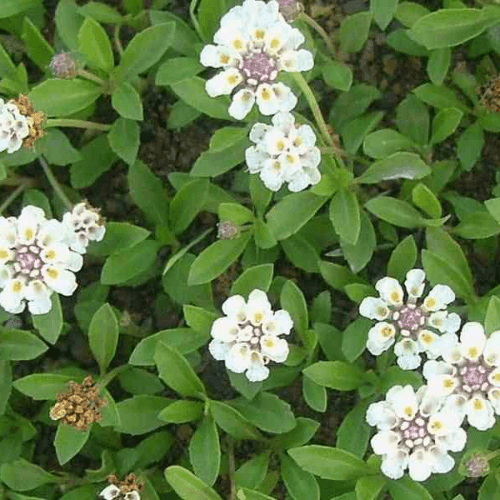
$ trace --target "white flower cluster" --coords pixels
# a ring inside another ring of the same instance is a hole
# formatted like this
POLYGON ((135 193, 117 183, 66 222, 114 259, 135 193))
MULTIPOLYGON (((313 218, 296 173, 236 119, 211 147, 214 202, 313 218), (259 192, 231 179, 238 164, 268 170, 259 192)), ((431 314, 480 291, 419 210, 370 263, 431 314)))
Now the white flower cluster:
POLYGON ((83 201, 74 206, 72 211, 64 214, 63 219, 63 223, 73 231, 74 237, 70 244, 71 249, 81 254, 85 253, 88 245, 90 241, 100 241, 103 239, 105 232, 104 222, 98 210, 91 206, 87 201, 83 201))
POLYGON ((29 118, 21 114, 17 106, 13 100, 11 100, 6 103, 0 98, 0 152, 5 151, 10 154, 18 150, 22 147, 24 139, 30 135, 29 118))
POLYGON ((98 497, 107 500, 140 500, 140 496, 138 491, 134 490, 126 492, 122 492, 122 491, 117 485, 111 484, 101 491, 98 497))
POLYGON ((408 272, 404 283, 408 296, 405 303, 403 289, 396 279, 388 277, 383 278, 376 283, 375 287, 381 298, 368 297, 363 300, 359 309, 361 316, 378 321, 368 334, 367 349, 374 355, 379 355, 394 344, 398 336, 399 340, 394 347, 394 351, 397 357, 397 363, 402 369, 409 370, 417 368, 421 363, 420 353, 425 353, 429 359, 435 359, 440 355, 443 343, 449 342, 457 338, 455 333, 460 327, 460 317, 455 313, 448 313, 447 306, 455 300, 455 295, 451 288, 445 285, 435 285, 418 306, 418 301, 423 295, 425 284, 425 272, 420 269, 413 269, 408 272))
POLYGON ((250 140, 256 144, 246 150, 246 160, 250 173, 259 173, 262 180, 267 188, 277 192, 286 181, 290 191, 296 192, 318 183, 321 177, 318 167, 321 160, 321 155, 319 149, 315 147, 316 137, 311 127, 307 124, 301 125, 295 124, 294 116, 288 112, 279 112, 272 117, 272 125, 266 125, 260 122, 254 125, 250 133, 250 140))
POLYGON ((460 339, 451 339, 443 348, 441 354, 445 361, 429 361, 425 363, 423 372, 429 388, 429 393, 442 399, 447 410, 456 414, 461 421, 466 417, 470 425, 480 430, 487 430, 495 425, 495 414, 500 415, 500 331, 493 332, 487 339, 482 324, 475 322, 469 322, 464 325, 460 334, 460 339))
POLYGON ((267 378, 269 374, 269 370, 266 365, 271 361, 279 363, 283 362, 288 358, 289 349, 287 341, 279 336, 289 334, 294 325, 288 312, 284 310, 273 312, 266 293, 257 289, 251 292, 247 301, 240 295, 229 297, 222 306, 225 316, 214 321, 210 332, 213 339, 209 345, 209 349, 214 358, 218 360, 224 360, 228 370, 237 373, 245 372, 247 379, 253 382, 261 381, 267 378))
POLYGON ((280 71, 294 72, 307 71, 313 67, 313 57, 310 51, 297 48, 306 40, 301 32, 288 24, 280 13, 278 3, 274 0, 268 3, 258 0, 245 0, 241 6, 232 7, 221 19, 220 28, 214 35, 215 45, 206 45, 202 51, 200 58, 202 64, 207 67, 222 68, 221 72, 206 82, 206 91, 212 97, 231 94, 236 90, 228 113, 236 119, 243 119, 250 111, 256 101, 261 113, 265 115, 272 115, 280 111, 291 111, 298 101, 290 88, 276 80, 280 71))
MULTIPOLYGON (((75 272, 81 269, 83 262, 81 240, 73 226, 54 219, 47 220, 42 209, 32 206, 25 206, 19 217, 0 217, 0 289, 0 304, 6 311, 14 314, 22 312, 27 305, 31 314, 45 314, 51 310, 50 296, 54 292, 67 296, 72 295, 77 286, 75 272)), ((104 231, 99 231, 101 239, 104 231)))
POLYGON ((416 393, 410 385, 404 386, 396 385, 387 392, 386 400, 371 404, 367 412, 367 421, 369 425, 377 427, 378 431, 371 439, 371 445, 374 452, 382 457, 381 471, 387 476, 393 479, 399 479, 407 468, 411 478, 416 481, 424 481, 433 473, 445 473, 451 471, 455 462, 447 451, 459 452, 464 448, 467 437, 466 432, 460 427, 461 422, 456 413, 444 407, 441 400, 430 396, 427 387, 423 386, 416 393))

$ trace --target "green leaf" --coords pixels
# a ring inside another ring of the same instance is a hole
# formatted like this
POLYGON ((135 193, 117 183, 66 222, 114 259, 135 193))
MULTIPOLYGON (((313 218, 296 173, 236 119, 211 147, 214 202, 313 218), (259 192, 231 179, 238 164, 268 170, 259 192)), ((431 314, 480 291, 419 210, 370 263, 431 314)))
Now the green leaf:
POLYGON ((218 431, 214 421, 211 415, 207 415, 195 432, 190 441, 189 446, 189 457, 196 476, 203 480, 209 486, 213 486, 219 474, 221 455, 218 431))
POLYGON ((267 214, 267 222, 270 229, 278 241, 285 239, 299 231, 315 214, 323 204, 327 201, 327 197, 321 197, 309 192, 304 192, 300 193, 294 193, 286 196, 279 201, 267 214))
POLYGON ((2 0, 0 7, 0 18, 7 18, 18 14, 36 6, 39 2, 39 0, 2 0))
POLYGON ((23 19, 22 38, 26 45, 26 48, 29 56, 41 69, 45 70, 49 64, 54 54, 54 50, 41 34, 37 27, 32 22, 27 16, 23 19))
POLYGON ((170 206, 170 220, 174 233, 178 234, 187 229, 192 222, 205 205, 208 196, 209 188, 209 182, 205 179, 195 179, 183 185, 172 200, 170 206))
POLYGON ((237 488, 245 487, 244 488, 256 489, 262 484, 265 479, 268 470, 270 458, 269 453, 265 452, 257 455, 244 463, 235 471, 235 481, 237 488))
POLYGON ((179 466, 170 466, 165 471, 165 476, 167 481, 179 497, 183 500, 221 500, 221 497, 211 488, 189 471, 179 466))
POLYGON ((350 480, 369 475, 372 471, 370 467, 362 460, 350 453, 340 449, 323 446, 312 445, 288 450, 289 454, 301 468, 313 474, 325 479, 336 480, 350 480))
POLYGON ((160 378, 171 388, 184 397, 190 396, 193 397, 199 397, 205 394, 205 388, 189 363, 179 351, 163 342, 156 343, 155 356, 155 362, 157 366, 160 378))
POLYGON ((355 245, 359 236, 361 226, 360 211, 358 201, 356 196, 351 190, 343 189, 335 193, 330 204, 329 211, 330 219, 339 237, 346 242, 355 245))
POLYGON ((173 21, 175 25, 175 35, 172 41, 172 48, 178 53, 189 56, 197 55, 196 45, 201 41, 195 31, 182 19, 171 12, 155 10, 150 10, 150 17, 153 25, 159 24, 170 21, 173 21))
POLYGON ((165 422, 159 420, 158 415, 171 401, 167 398, 148 395, 139 395, 119 402, 116 406, 119 416, 119 425, 115 428, 119 432, 134 435, 144 434, 165 425, 165 422))
POLYGON ((418 19, 424 16, 429 13, 429 10, 425 7, 417 3, 409 1, 404 1, 399 3, 396 10, 395 16, 401 23, 407 27, 411 27, 418 19))
POLYGON ((240 412, 243 417, 263 431, 278 434, 289 432, 296 426, 296 421, 292 411, 290 405, 279 399, 276 395, 265 392, 260 393, 251 401, 241 398, 233 401, 232 405, 240 412))
POLYGON ((273 264, 264 264, 255 266, 245 270, 234 282, 231 288, 230 295, 241 295, 245 297, 252 291, 255 289, 259 289, 265 292, 268 292, 272 280, 274 267, 273 264))
POLYGON ((128 173, 128 182, 130 194, 134 202, 144 213, 150 222, 158 226, 166 225, 168 220, 168 197, 163 184, 142 161, 139 160, 130 165, 128 173))
POLYGON ((58 3, 55 15, 55 20, 58 34, 66 46, 72 51, 78 51, 78 32, 84 20, 84 17, 78 13, 78 7, 75 2, 75 0, 62 0, 58 3))
POLYGON ((10 362, 3 360, 5 361, 0 361, 0 416, 4 415, 12 390, 12 372, 10 362))
POLYGON ((487 335, 489 335, 495 331, 500 330, 500 299, 493 295, 490 299, 487 309, 486 313, 485 322, 485 330, 487 335))
POLYGON ((117 24, 123 22, 123 17, 113 8, 103 3, 91 1, 86 4, 78 8, 78 12, 85 16, 89 16, 100 22, 105 23, 117 24))
POLYGON ((330 61, 322 67, 322 72, 323 78, 326 84, 336 89, 343 91, 348 91, 352 85, 353 77, 352 70, 347 66, 338 62, 334 61, 330 61))
POLYGON ((349 266, 353 273, 357 273, 369 263, 376 247, 376 235, 371 221, 365 211, 361 211, 361 228, 359 237, 356 244, 348 244, 343 240, 339 241, 345 258, 349 264, 349 266))
POLYGON ((60 424, 57 429, 54 441, 54 445, 56 450, 56 454, 60 465, 63 465, 70 461, 83 447, 87 441, 90 435, 90 430, 84 431, 78 430, 71 426, 63 424, 60 424))
POLYGON ((367 402, 361 401, 345 416, 337 432, 337 447, 349 452, 362 459, 366 452, 371 432, 370 426, 366 422, 366 418, 367 402))
POLYGON ((455 233, 463 238, 470 239, 481 239, 490 237, 500 233, 500 225, 488 211, 480 211, 466 214, 462 219, 462 220, 455 229, 455 233))
POLYGON ((457 97, 453 91, 443 86, 439 86, 428 83, 426 83, 413 90, 414 94, 422 101, 430 105, 439 109, 448 108, 456 108, 466 113, 471 112, 457 97))
POLYGON ((460 161, 461 165, 466 171, 470 171, 474 166, 481 156, 481 152, 484 144, 484 135, 483 128, 476 122, 464 130, 457 141, 457 155, 460 161))
POLYGON ((58 480, 57 476, 50 474, 40 467, 27 461, 23 457, 11 462, 3 464, 0 469, 0 479, 10 488, 15 491, 29 491, 49 483, 56 483, 58 480))
POLYGON ((65 134, 57 129, 48 129, 43 137, 36 142, 36 151, 43 154, 46 158, 49 164, 53 165, 64 166, 81 160, 82 156, 78 150, 74 148, 65 134))
POLYGON ((34 335, 26 331, 10 329, 6 329, 0 326, 0 360, 29 360, 34 359, 46 351, 47 351, 48 347, 44 342, 34 335))
POLYGON ((54 292, 51 296, 52 307, 48 313, 40 315, 32 315, 33 326, 38 330, 41 336, 48 342, 52 344, 56 343, 62 331, 63 325, 63 318, 59 295, 54 292))
POLYGON ((168 423, 184 423, 199 420, 203 414, 203 404, 195 401, 186 401, 180 400, 172 403, 159 413, 158 418, 168 423))
POLYGON ((415 206, 416 206, 426 213, 431 217, 438 218, 442 216, 442 208, 440 203, 438 199, 434 193, 423 183, 419 183, 413 188, 412 193, 412 200, 415 206))
POLYGON ((184 316, 187 324, 194 330, 199 333, 204 334, 208 337, 209 336, 212 324, 218 316, 217 314, 213 313, 201 308, 190 305, 184 305, 183 310, 184 316))
POLYGON ((472 300, 474 296, 474 291, 471 284, 464 275, 463 271, 456 268, 444 255, 435 253, 428 250, 422 250, 422 263, 428 279, 434 284, 442 283, 450 286, 457 295, 468 301, 472 300))
POLYGON ((281 246, 287 257, 293 265, 308 272, 317 273, 319 272, 319 254, 315 247, 310 243, 308 239, 299 234, 296 234, 286 239, 281 241, 281 246))
POLYGON ((83 23, 78 33, 79 50, 86 58, 88 65, 93 68, 103 70, 108 73, 114 68, 114 58, 111 44, 107 34, 100 24, 90 17, 87 17, 83 23))
POLYGON ((140 142, 140 129, 138 125, 135 121, 126 119, 120 117, 114 122, 108 135, 108 138, 111 149, 124 161, 129 165, 131 165, 135 162, 139 148, 140 142))
POLYGON ((227 120, 232 120, 227 110, 230 104, 229 97, 225 96, 214 98, 209 97, 205 89, 205 80, 196 76, 171 85, 172 91, 187 104, 201 112, 213 118, 217 118, 227 120))
POLYGON ((396 29, 390 33, 387 37, 387 45, 393 49, 397 52, 408 55, 418 57, 427 57, 429 54, 428 50, 420 44, 414 41, 409 35, 409 31, 404 29, 396 29))
POLYGON ((106 225, 106 232, 102 242, 94 243, 89 252, 93 255, 100 256, 106 256, 124 249, 131 247, 144 240, 150 235, 149 231, 141 227, 130 224, 126 222, 108 222, 106 225))
POLYGON ((281 475, 288 492, 293 499, 294 500, 303 500, 306 498, 312 500, 320 500, 320 490, 317 482, 315 478, 311 473, 306 471, 299 467, 295 461, 286 454, 282 454, 280 458, 281 464, 281 475))
POLYGON ((24 377, 15 381, 13 385, 20 392, 36 400, 55 400, 58 394, 66 390, 68 384, 73 378, 67 375, 51 374, 46 373, 42 374, 35 374, 24 377))
POLYGON ((347 361, 352 362, 356 360, 363 352, 365 350, 368 337, 368 332, 373 325, 371 321, 364 318, 358 318, 349 325, 343 333, 342 346, 342 351, 347 361))
POLYGON ((396 481, 390 481, 388 484, 390 493, 394 500, 433 500, 432 495, 420 483, 413 481, 409 476, 405 476, 396 481))
POLYGON ((91 105, 102 93, 102 89, 93 82, 87 80, 79 79, 63 80, 65 79, 48 79, 33 88, 28 96, 33 105, 38 111, 43 112, 46 116, 51 117, 55 116, 60 117, 73 114, 91 105))
POLYGON ((421 159, 418 154, 406 152, 396 152, 385 158, 374 162, 361 176, 356 179, 357 183, 374 184, 384 180, 389 180, 401 178, 408 179, 420 179, 430 174, 432 170, 421 159))
POLYGON ((181 57, 179 58, 175 58, 169 59, 159 67, 156 77, 155 84, 158 86, 167 86, 181 81, 187 78, 192 78, 205 69, 199 62, 198 58, 188 57, 181 57))
POLYGON ((372 13, 368 12, 358 12, 358 13, 348 16, 342 23, 340 30, 340 46, 343 53, 358 52, 360 51, 368 38, 372 17, 372 13))
POLYGON ((282 289, 280 299, 281 304, 284 310, 288 311, 293 321, 293 328, 297 331, 302 337, 307 328, 309 323, 307 305, 303 294, 296 284, 292 281, 288 279, 282 289))
POLYGON ((141 97, 133 85, 126 81, 124 81, 117 85, 111 97, 112 106, 123 118, 140 121, 143 121, 143 109, 141 97))
POLYGON ((224 403, 216 401, 210 401, 210 411, 218 426, 236 439, 262 440, 263 438, 259 431, 245 419, 239 411, 224 403))
POLYGON ((449 69, 451 60, 451 49, 447 48, 436 49, 432 51, 428 60, 427 68, 427 72, 432 83, 436 85, 441 85, 443 82, 449 69))
POLYGON ((174 39, 175 29, 175 25, 172 21, 164 24, 159 24, 145 29, 136 35, 130 42, 125 49, 118 67, 117 68, 117 74, 123 79, 128 80, 137 75, 144 72, 157 62, 163 55, 174 39))
POLYGON ((492 15, 492 11, 484 9, 462 8, 448 8, 433 12, 417 20, 410 29, 410 36, 419 43, 430 49, 435 49, 456 46, 476 37, 488 27, 494 24, 498 21, 498 14, 492 15))
POLYGON ((304 399, 309 407, 316 411, 323 413, 327 410, 327 392, 325 388, 312 381, 309 377, 303 377, 302 382, 302 391, 304 399))
POLYGON ((412 94, 410 94, 399 104, 396 110, 396 124, 399 130, 410 139, 421 145, 426 145, 428 141, 430 125, 430 117, 427 108, 420 99, 419 99, 412 94))
POLYGON ((112 165, 116 162, 117 158, 109 145, 107 134, 103 134, 84 146, 80 151, 83 158, 72 165, 70 170, 71 184, 76 189, 90 186, 105 172, 110 169, 112 165))
POLYGON ((406 277, 406 273, 414 267, 417 257, 417 248, 413 236, 409 235, 398 244, 393 251, 389 260, 387 268, 387 275, 393 277, 402 282, 406 277))
POLYGON ((379 497, 380 493, 384 487, 387 483, 387 479, 383 476, 365 476, 367 477, 362 477, 357 480, 355 489, 357 498, 359 500, 375 500, 379 497))
POLYGON ((333 263, 325 261, 321 261, 319 265, 321 274, 322 276, 329 285, 335 289, 343 291, 345 286, 354 283, 359 283, 361 280, 351 272, 349 268, 333 263))
POLYGON ((443 141, 452 134, 454 133, 461 121, 463 116, 463 112, 456 108, 443 108, 435 115, 432 126, 432 134, 430 144, 436 144, 443 141))
POLYGON ((151 268, 156 260, 156 256, 159 246, 158 242, 151 240, 147 240, 139 243, 130 248, 124 249, 113 254, 107 259, 102 269, 101 276, 101 283, 105 285, 114 285, 123 284, 151 268))
POLYGON ((211 281, 222 274, 244 251, 251 237, 251 233, 247 232, 236 239, 232 240, 220 240, 207 247, 196 259, 191 268, 188 279, 188 284, 191 285, 203 284, 211 281))
POLYGON ((349 391, 357 388, 366 383, 364 372, 359 368, 351 364, 340 361, 320 361, 315 363, 303 370, 304 375, 308 377, 318 384, 328 388, 343 391, 349 391))
POLYGON ((297 424, 293 430, 287 433, 276 436, 270 442, 272 449, 287 449, 300 446, 310 441, 316 432, 320 424, 314 420, 302 417, 298 417, 296 420, 297 424))
POLYGON ((383 117, 384 112, 376 111, 374 112, 370 112, 354 119, 344 125, 341 130, 341 134, 345 149, 350 153, 354 154, 358 150, 367 134, 369 134, 377 125, 383 117))
POLYGON ((105 373, 109 365, 115 354, 118 342, 119 332, 117 319, 110 305, 106 303, 95 313, 90 324, 88 335, 89 337, 89 344, 93 354, 99 366, 101 373, 105 373))
POLYGON ((395 13, 396 9, 398 5, 398 0, 370 0, 370 10, 373 14, 373 18, 381 30, 385 30, 388 26, 392 19, 395 13))
MULTIPOLYGON (((392 129, 382 129, 371 133, 366 136, 363 143, 363 149, 364 153, 373 158, 378 159, 382 159, 387 157, 398 151, 403 150, 412 149, 414 142, 407 137, 392 129)), ((365 171, 364 176, 367 171, 365 171)))
POLYGON ((420 227, 425 225, 425 220, 416 209, 404 201, 386 196, 379 196, 368 201, 365 205, 366 208, 377 217, 399 227, 410 228, 420 227))

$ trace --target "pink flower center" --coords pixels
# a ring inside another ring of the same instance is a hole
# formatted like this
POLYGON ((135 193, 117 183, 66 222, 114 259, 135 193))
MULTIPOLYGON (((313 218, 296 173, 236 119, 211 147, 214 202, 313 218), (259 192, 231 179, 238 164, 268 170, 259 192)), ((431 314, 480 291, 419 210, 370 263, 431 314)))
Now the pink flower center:
POLYGON ((414 308, 406 306, 398 312, 399 316, 397 322, 398 327, 402 330, 407 330, 411 332, 414 332, 423 326, 425 322, 425 316, 420 308, 414 308))
POLYGON ((464 391, 468 393, 479 390, 486 391, 491 387, 488 378, 489 374, 494 370, 494 367, 485 366, 480 362, 474 362, 467 361, 464 365, 460 367, 458 373, 461 379, 461 386, 464 391))
POLYGON ((29 246, 22 246, 17 249, 13 265, 16 275, 20 275, 31 278, 36 278, 40 276, 40 270, 43 265, 43 262, 40 257, 40 248, 34 244, 29 246))
POLYGON ((277 70, 275 61, 273 58, 262 52, 251 52, 244 56, 240 64, 240 71, 248 84, 255 86, 261 83, 273 81, 277 75, 277 70))

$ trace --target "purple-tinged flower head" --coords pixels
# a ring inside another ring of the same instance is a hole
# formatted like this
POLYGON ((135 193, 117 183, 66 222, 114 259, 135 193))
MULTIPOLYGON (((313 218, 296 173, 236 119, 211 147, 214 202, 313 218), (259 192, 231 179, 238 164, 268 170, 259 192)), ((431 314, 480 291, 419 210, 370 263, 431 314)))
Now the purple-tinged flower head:
POLYGON ((440 356, 442 343, 456 338, 455 332, 460 328, 460 317, 455 313, 448 313, 447 306, 454 301, 455 295, 449 286, 438 284, 431 289, 425 298, 421 300, 426 286, 424 270, 414 269, 408 272, 404 284, 408 295, 405 301, 403 288, 396 279, 388 277, 383 278, 376 283, 375 287, 381 297, 368 297, 363 300, 359 309, 361 315, 378 322, 368 333, 367 349, 374 355, 379 355, 388 349, 398 340, 394 347, 398 365, 405 370, 416 369, 421 363, 420 353, 425 353, 428 358, 434 359, 440 356))

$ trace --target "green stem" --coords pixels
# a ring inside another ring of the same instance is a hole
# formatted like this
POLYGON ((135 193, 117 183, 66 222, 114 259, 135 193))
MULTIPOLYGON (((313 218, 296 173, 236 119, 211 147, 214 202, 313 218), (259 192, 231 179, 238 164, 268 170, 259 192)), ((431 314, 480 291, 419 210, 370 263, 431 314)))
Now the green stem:
POLYGON ((6 199, 0 206, 0 215, 4 212, 7 207, 20 195, 27 185, 23 183, 18 186, 6 199))
POLYGON ((301 73, 296 72, 292 74, 303 93, 307 101, 315 119, 317 126, 321 133, 323 137, 324 142, 330 147, 334 147, 334 144, 329 132, 327 125, 324 119, 320 109, 317 101, 311 89, 301 73))
POLYGON ((118 23, 115 27, 114 34, 114 40, 115 46, 120 57, 121 58, 123 54, 124 50, 120 39, 120 30, 122 25, 118 23))
POLYGON ((123 365, 121 365, 113 369, 101 378, 97 383, 100 387, 106 387, 117 375, 125 370, 130 368, 131 367, 127 364, 123 365))
POLYGON ((318 22, 309 16, 303 11, 298 19, 301 19, 314 29, 322 38, 326 45, 333 58, 335 59, 337 58, 334 46, 330 38, 326 32, 318 22))
POLYGON ((81 128, 92 129, 102 131, 107 131, 111 129, 111 125, 105 124, 96 123, 94 122, 75 119, 47 119, 45 123, 45 127, 68 127, 81 128))
POLYGON ((107 82, 92 73, 82 69, 78 69, 77 74, 78 75, 89 80, 94 82, 102 86, 106 86, 107 82))
POLYGON ((190 18, 197 33, 201 40, 206 41, 201 28, 195 14, 195 10, 198 3, 198 0, 191 0, 190 6, 189 8, 190 18))
POLYGON ((319 148, 322 153, 328 154, 339 155, 347 156, 347 153, 341 149, 334 146, 330 147, 319 147, 319 148))
POLYGON ((68 210, 72 210, 73 204, 66 195, 52 172, 48 164, 43 157, 44 156, 39 156, 38 159, 50 184, 63 203, 68 209, 68 210))

